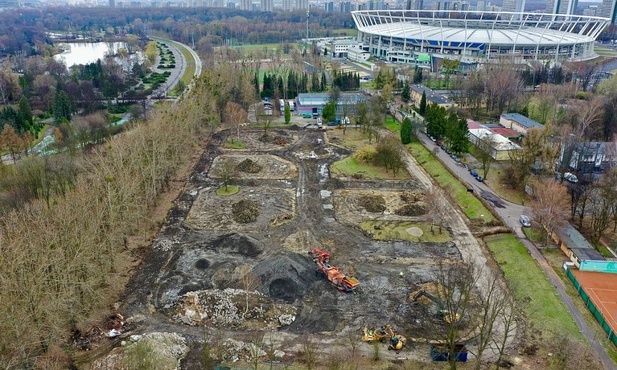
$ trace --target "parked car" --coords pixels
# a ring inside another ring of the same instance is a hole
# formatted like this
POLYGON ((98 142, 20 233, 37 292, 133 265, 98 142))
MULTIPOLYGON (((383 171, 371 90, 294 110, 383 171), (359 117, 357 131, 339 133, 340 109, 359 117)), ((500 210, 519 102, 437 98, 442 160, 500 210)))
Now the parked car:
POLYGON ((332 122, 327 122, 327 126, 338 126, 338 123, 334 121, 330 121, 332 122))
POLYGON ((305 113, 307 114, 303 114, 303 118, 307 119, 308 117, 308 119, 312 118, 312 115, 309 113, 305 113))
POLYGON ((577 183, 578 181, 578 180, 577 176, 569 172, 565 172, 567 173, 564 173, 564 179, 572 183, 577 183))
POLYGON ((531 219, 529 216, 525 215, 520 215, 519 220, 523 227, 531 227, 531 219))
POLYGON ((436 138, 432 136, 429 136, 429 138, 432 142, 436 142, 436 138))
POLYGON ((478 175, 478 173, 474 170, 470 170, 470 173, 473 177, 477 177, 478 175))
POLYGON ((481 176, 477 176, 476 179, 478 182, 483 182, 483 177, 481 176))

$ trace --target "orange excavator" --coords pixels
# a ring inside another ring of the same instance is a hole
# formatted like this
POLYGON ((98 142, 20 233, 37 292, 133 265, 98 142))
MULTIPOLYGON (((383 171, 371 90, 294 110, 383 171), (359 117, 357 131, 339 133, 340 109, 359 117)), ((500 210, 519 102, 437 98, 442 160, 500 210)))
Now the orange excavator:
POLYGON ((320 273, 324 276, 341 291, 348 292, 352 292, 360 283, 356 278, 347 276, 338 267, 334 267, 329 264, 330 254, 315 248, 309 252, 310 257, 317 264, 320 273))

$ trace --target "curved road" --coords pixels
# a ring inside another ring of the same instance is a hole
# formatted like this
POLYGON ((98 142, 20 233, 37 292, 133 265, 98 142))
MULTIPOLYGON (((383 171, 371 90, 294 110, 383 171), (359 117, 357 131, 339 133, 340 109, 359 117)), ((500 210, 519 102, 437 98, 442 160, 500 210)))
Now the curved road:
MULTIPOLYGON (((486 184, 477 182, 471 175, 467 169, 457 163, 446 153, 440 149, 436 156, 453 172, 462 180, 467 182, 474 190, 478 194, 488 202, 506 225, 515 231, 515 234, 519 241, 526 247, 530 254, 537 262, 553 285, 572 316, 579 329, 595 351, 602 362, 605 369, 617 370, 617 368, 603 346, 597 339, 596 335, 587 323, 576 306, 574 304, 571 297, 566 293, 565 286, 563 282, 551 267, 546 259, 532 242, 527 239, 523 232, 518 219, 521 214, 530 214, 529 208, 506 201, 501 198, 495 193, 486 184)), ((436 144, 429 140, 427 136, 420 133, 419 138, 422 143, 427 149, 432 150, 436 144)))
MULTIPOLYGON (((194 78, 200 76, 202 71, 202 63, 196 52, 190 46, 175 41, 152 36, 151 39, 166 44, 174 55, 176 62, 176 67, 172 70, 165 87, 165 93, 166 95, 175 87, 182 77, 190 64, 195 64, 194 78), (183 48, 189 52, 193 58, 194 62, 188 62, 180 49, 183 48)), ((193 82, 192 81, 187 90, 191 90, 193 82)))

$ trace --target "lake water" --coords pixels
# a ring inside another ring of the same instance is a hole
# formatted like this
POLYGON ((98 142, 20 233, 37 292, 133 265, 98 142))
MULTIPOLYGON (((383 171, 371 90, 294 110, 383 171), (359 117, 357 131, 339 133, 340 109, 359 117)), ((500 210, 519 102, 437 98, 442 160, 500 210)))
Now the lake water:
POLYGON ((110 51, 110 47, 113 48, 114 55, 118 49, 126 47, 126 43, 120 42, 106 43, 108 42, 97 42, 95 43, 63 43, 60 45, 68 50, 53 57, 57 60, 63 60, 68 68, 75 65, 83 64, 83 65, 95 62, 99 59, 103 60, 106 54, 110 51))

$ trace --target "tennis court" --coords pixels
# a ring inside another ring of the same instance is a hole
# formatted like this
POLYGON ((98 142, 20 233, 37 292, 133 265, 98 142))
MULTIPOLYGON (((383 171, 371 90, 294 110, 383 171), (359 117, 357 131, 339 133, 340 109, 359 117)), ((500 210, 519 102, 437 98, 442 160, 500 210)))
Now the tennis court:
POLYGON ((571 272, 576 278, 581 287, 588 296, 611 329, 614 334, 617 330, 617 274, 588 271, 582 271, 571 268, 571 272))

